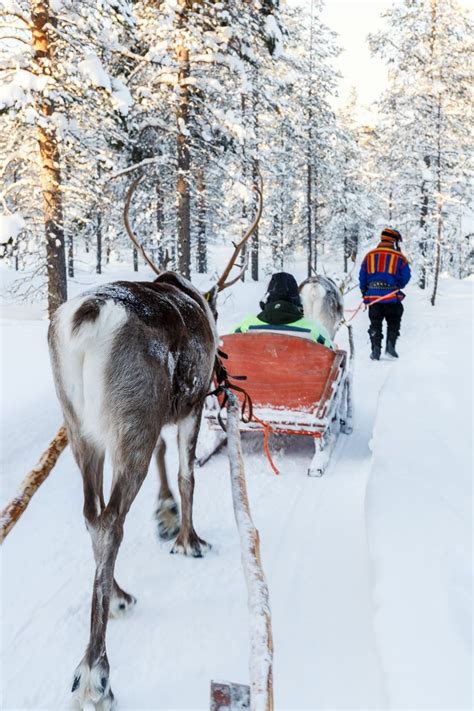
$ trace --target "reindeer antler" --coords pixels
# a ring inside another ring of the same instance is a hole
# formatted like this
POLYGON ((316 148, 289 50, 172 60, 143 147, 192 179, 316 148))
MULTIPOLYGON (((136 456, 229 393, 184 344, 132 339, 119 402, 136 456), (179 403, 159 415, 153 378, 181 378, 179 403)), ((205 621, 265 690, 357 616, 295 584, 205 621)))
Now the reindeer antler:
POLYGON ((234 244, 234 251, 225 269, 217 283, 217 291, 221 291, 226 288, 234 284, 241 277, 248 265, 248 257, 245 259, 238 276, 230 281, 226 281, 232 269, 235 265, 236 260, 244 245, 255 232, 258 226, 262 214, 263 206, 263 182, 261 174, 259 172, 260 186, 253 186, 253 190, 258 193, 259 203, 256 218, 242 239, 236 244, 234 244))
POLYGON ((347 292, 348 294, 348 289, 355 267, 355 260, 353 264, 353 265, 349 272, 339 285, 339 287, 340 293, 344 296, 347 292))
MULTIPOLYGON (((145 175, 142 174, 132 182, 127 192, 124 206, 123 217, 126 230, 130 239, 145 261, 157 275, 161 275, 161 270, 153 263, 146 253, 143 246, 139 243, 134 234, 129 221, 129 210, 132 197, 140 182, 144 179, 145 175)), ((168 251, 167 253, 167 261, 169 261, 168 251)))

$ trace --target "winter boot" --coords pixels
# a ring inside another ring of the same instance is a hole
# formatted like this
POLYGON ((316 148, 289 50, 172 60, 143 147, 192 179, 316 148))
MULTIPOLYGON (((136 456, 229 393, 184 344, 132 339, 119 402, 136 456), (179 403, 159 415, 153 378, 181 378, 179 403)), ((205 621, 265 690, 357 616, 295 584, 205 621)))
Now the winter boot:
POLYGON ((397 351, 396 353, 395 347, 396 339, 387 337, 386 348, 386 354, 394 358, 398 358, 399 357, 397 351))
POLYGON ((380 360, 382 340, 382 332, 381 323, 374 324, 372 322, 368 331, 370 339, 371 345, 371 351, 370 358, 373 360, 380 360))
POLYGON ((381 350, 381 349, 380 345, 373 343, 372 344, 372 348, 371 352, 370 357, 373 360, 380 360, 381 350))

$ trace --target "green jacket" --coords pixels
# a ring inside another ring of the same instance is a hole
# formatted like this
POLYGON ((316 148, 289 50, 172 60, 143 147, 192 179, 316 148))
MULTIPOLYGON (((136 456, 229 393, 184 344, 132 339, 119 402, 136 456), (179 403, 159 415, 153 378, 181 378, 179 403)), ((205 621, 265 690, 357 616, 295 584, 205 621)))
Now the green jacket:
POLYGON ((246 333, 250 331, 260 331, 281 332, 289 335, 298 333, 305 334, 309 333, 313 341, 334 350, 334 346, 330 337, 326 329, 318 323, 305 318, 301 318, 288 324, 271 324, 264 321, 254 315, 250 315, 245 317, 239 326, 234 331, 234 333, 246 333))

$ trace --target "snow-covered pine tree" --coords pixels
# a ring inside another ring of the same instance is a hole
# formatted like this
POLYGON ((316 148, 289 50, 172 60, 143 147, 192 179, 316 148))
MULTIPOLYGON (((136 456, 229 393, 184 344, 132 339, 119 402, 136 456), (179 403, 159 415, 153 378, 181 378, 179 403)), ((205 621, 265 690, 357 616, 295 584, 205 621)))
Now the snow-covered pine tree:
MULTIPOLYGON (((100 160, 106 164, 109 159, 105 134, 111 139, 117 131, 117 116, 128 109, 130 98, 125 86, 119 78, 110 77, 105 66, 113 51, 120 51, 118 40, 121 27, 129 21, 127 1, 105 0, 98 4, 87 1, 79 4, 68 0, 18 0, 8 1, 2 11, 3 22, 1 49, 3 75, 0 90, 1 105, 12 128, 12 141, 3 145, 9 192, 13 197, 18 188, 26 189, 29 203, 22 216, 27 226, 28 250, 39 268, 45 268, 47 277, 48 307, 50 315, 66 299, 67 291, 65 241, 69 229, 70 265, 72 269, 72 237, 81 221, 87 221, 88 204, 101 187, 91 179, 100 160), (41 220, 43 235, 37 229, 41 220)), ((3 206, 10 210, 8 198, 3 206)))
POLYGON ((271 110, 263 112, 261 136, 260 155, 265 168, 266 200, 267 212, 262 221, 262 232, 269 234, 276 267, 282 268, 284 258, 294 251, 296 246, 305 248, 308 258, 308 270, 311 274, 317 267, 317 244, 322 241, 326 219, 326 211, 332 178, 331 171, 330 144, 336 130, 336 118, 329 104, 329 98, 336 88, 336 75, 331 62, 338 52, 334 35, 321 21, 322 3, 313 0, 310 14, 308 7, 286 5, 281 11, 282 49, 277 63, 273 63, 265 77, 266 92, 271 110))
POLYGON ((374 209, 377 203, 377 197, 371 185, 371 177, 367 170, 367 135, 370 129, 360 123, 357 95, 353 89, 346 103, 338 112, 338 123, 332 147, 331 165, 332 169, 331 216, 328 231, 342 246, 342 252, 344 272, 348 272, 356 257, 359 243, 364 241, 371 236, 373 231, 374 209))
POLYGON ((420 286, 425 287, 429 279, 432 284, 431 302, 435 303, 439 271, 442 267, 449 270, 458 249, 458 226, 460 206, 467 210, 471 199, 471 184, 469 169, 470 126, 472 122, 472 101, 471 97, 473 34, 467 11, 455 0, 399 0, 385 15, 389 29, 371 37, 372 49, 387 61, 390 67, 390 84, 385 103, 386 110, 396 106, 391 133, 397 140, 384 145, 386 161, 396 169, 403 164, 403 187, 397 184, 403 198, 392 195, 394 217, 404 221, 405 228, 412 231, 409 242, 411 254, 418 266, 420 286))

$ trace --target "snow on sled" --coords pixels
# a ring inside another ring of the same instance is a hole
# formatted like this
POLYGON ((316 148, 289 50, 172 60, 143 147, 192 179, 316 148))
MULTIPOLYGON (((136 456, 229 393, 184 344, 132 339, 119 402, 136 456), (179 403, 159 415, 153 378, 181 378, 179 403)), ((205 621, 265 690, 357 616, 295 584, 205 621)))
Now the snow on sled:
MULTIPOLYGON (((228 355, 225 365, 231 383, 243 388, 251 398, 253 409, 253 416, 250 422, 240 422, 241 431, 263 431, 266 452, 268 453, 268 434, 299 435, 314 437, 315 453, 308 470, 309 476, 322 476, 327 466, 331 450, 340 431, 349 434, 352 430, 350 422, 350 374, 346 352, 341 350, 332 351, 322 345, 299 337, 266 332, 227 335, 222 337, 221 350, 228 355)), ((219 406, 215 398, 212 406, 205 409, 205 417, 212 430, 220 429, 218 420, 219 406)), ((242 403, 244 396, 237 392, 242 403)))

